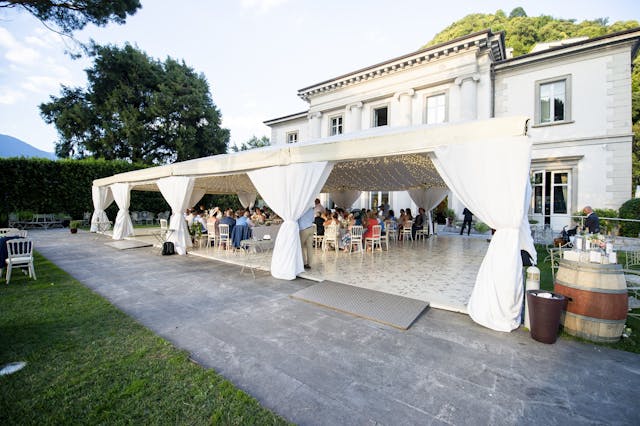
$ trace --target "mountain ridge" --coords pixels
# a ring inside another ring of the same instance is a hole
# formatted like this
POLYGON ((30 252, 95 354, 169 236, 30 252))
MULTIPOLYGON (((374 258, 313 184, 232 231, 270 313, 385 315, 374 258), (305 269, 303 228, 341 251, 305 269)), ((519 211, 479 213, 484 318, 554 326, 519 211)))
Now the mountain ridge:
POLYGON ((19 157, 29 157, 44 158, 53 160, 57 159, 54 153, 41 150, 19 139, 9 135, 4 134, 0 134, 0 158, 19 157))

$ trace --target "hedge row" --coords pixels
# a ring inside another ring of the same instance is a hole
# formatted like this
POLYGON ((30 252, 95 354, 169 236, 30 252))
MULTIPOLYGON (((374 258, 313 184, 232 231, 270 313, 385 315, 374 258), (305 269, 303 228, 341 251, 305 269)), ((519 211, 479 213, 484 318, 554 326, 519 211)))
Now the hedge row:
MULTIPOLYGON (((124 161, 86 160, 62 160, 54 161, 46 159, 28 158, 2 158, 0 162, 0 225, 5 226, 10 212, 48 213, 69 215, 75 219, 81 219, 84 212, 93 212, 91 189, 93 180, 145 167, 141 165, 133 165, 124 161)), ((168 210, 168 206, 160 193, 150 192, 132 191, 130 211, 143 210, 158 212, 168 210)), ((110 218, 114 218, 118 208, 114 204, 106 211, 110 218)))

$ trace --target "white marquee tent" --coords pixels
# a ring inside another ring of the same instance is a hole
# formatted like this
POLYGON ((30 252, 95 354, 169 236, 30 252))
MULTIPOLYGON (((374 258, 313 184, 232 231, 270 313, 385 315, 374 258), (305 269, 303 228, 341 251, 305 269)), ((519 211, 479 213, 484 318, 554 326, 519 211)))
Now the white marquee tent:
POLYGON ((299 144, 269 147, 236 153, 220 155, 119 174, 93 181, 95 216, 98 221, 113 198, 121 209, 114 225, 114 238, 124 238, 132 232, 128 211, 130 190, 160 191, 172 209, 170 228, 175 230, 171 237, 179 254, 185 254, 191 243, 182 214, 193 198, 206 194, 239 194, 241 198, 257 192, 284 221, 275 243, 271 266, 272 276, 282 279, 294 279, 303 269, 297 221, 320 192, 345 193, 374 190, 409 190, 412 198, 426 206, 437 205, 449 189, 484 222, 496 230, 480 268, 468 307, 469 315, 478 323, 494 330, 511 331, 519 326, 523 291, 520 249, 525 249, 535 257, 527 216, 530 194, 529 174, 531 143, 526 135, 527 121, 526 117, 509 117, 450 124, 399 128, 377 128, 299 144))

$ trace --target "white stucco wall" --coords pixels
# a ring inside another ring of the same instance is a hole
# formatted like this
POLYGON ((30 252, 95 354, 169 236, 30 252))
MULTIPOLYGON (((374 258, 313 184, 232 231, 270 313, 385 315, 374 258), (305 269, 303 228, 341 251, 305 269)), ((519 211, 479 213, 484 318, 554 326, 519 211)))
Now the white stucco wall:
MULTIPOLYGON (((371 74, 353 83, 309 91, 309 115, 303 119, 299 117, 272 125, 272 144, 285 143, 287 132, 297 130, 300 142, 316 137, 324 138, 330 135, 330 118, 337 115, 342 115, 344 133, 351 133, 370 128, 373 124, 373 110, 377 107, 388 105, 389 126, 419 125, 426 122, 426 97, 442 93, 446 94, 447 122, 454 123, 462 120, 521 115, 531 116, 530 136, 533 143, 533 170, 567 170, 571 172, 568 214, 552 218, 552 228, 559 229, 570 221, 568 215, 588 204, 598 208, 617 208, 631 196, 631 42, 573 51, 564 50, 545 59, 544 54, 495 64, 495 72, 492 77, 492 59, 487 49, 472 45, 406 68, 402 67, 371 74), (535 122, 536 82, 566 76, 570 78, 570 120, 562 124, 539 125, 535 122)), ((397 214, 401 208, 416 208, 405 191, 390 194, 390 204, 397 214)), ((365 192, 353 208, 370 208, 368 196, 365 192)), ((449 204, 459 215, 464 207, 455 197, 450 197, 449 204)))
POLYGON ((298 131, 298 142, 309 140, 308 129, 308 122, 307 118, 297 118, 284 122, 271 125, 271 144, 276 145, 287 144, 287 134, 291 132, 298 131))
MULTIPOLYGON (((617 48, 598 49, 519 66, 514 69, 497 69, 495 79, 495 113, 497 117, 523 114, 532 117, 530 132, 533 144, 532 159, 556 164, 565 157, 582 156, 574 170, 573 182, 570 212, 580 210, 585 204, 598 208, 617 208, 631 197, 631 57, 628 47, 621 46, 617 48), (536 82, 569 75, 571 80, 570 100, 571 120, 567 123, 552 125, 537 125, 534 120, 536 101, 536 82)), ((559 229, 570 220, 551 219, 553 228, 559 229)))

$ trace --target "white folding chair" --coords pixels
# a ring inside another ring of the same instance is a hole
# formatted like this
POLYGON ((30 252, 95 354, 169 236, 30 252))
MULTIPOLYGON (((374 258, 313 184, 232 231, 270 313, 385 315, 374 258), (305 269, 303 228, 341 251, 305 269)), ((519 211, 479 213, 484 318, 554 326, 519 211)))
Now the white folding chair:
POLYGON ((382 251, 381 242, 381 225, 374 225, 372 228, 372 232, 370 237, 365 237, 365 248, 371 247, 372 253, 376 246, 382 251))
POLYGON ((396 242, 398 238, 398 232, 395 221, 388 220, 386 221, 385 222, 385 226, 387 238, 387 240, 390 240, 396 242))
POLYGON ((339 236, 338 229, 338 225, 333 224, 325 227, 324 238, 323 237, 322 248, 326 252, 328 244, 333 243, 336 251, 337 253, 339 249, 339 244, 338 240, 339 236))
POLYGON ((423 229, 417 229, 415 234, 415 238, 416 240, 420 239, 424 240, 429 237, 428 229, 427 229, 423 227, 423 229))
POLYGON ((313 240, 313 244, 315 249, 321 248, 323 239, 323 235, 318 235, 317 232, 317 228, 316 224, 313 224, 314 229, 313 240))
POLYGON ((209 248, 213 245, 215 248, 216 232, 216 226, 213 224, 207 224, 207 232, 206 239, 207 251, 209 251, 209 248))
POLYGON ((9 284, 11 277, 12 270, 15 268, 22 268, 27 267, 30 278, 36 279, 36 275, 34 266, 33 251, 33 241, 29 239, 19 238, 18 239, 14 239, 6 241, 8 255, 6 262, 7 267, 6 278, 6 283, 9 284))
POLYGON ((362 253, 364 251, 363 242, 363 226, 358 225, 354 225, 351 229, 351 238, 350 243, 348 248, 349 252, 353 252, 354 248, 358 251, 362 253))
POLYGON ((218 227, 218 248, 220 249, 223 244, 225 245, 225 249, 229 249, 230 244, 230 240, 229 225, 227 224, 220 224, 218 227))
POLYGON ((401 234, 401 239, 404 241, 409 240, 413 241, 412 231, 412 227, 413 221, 406 221, 404 225, 403 226, 401 234))

